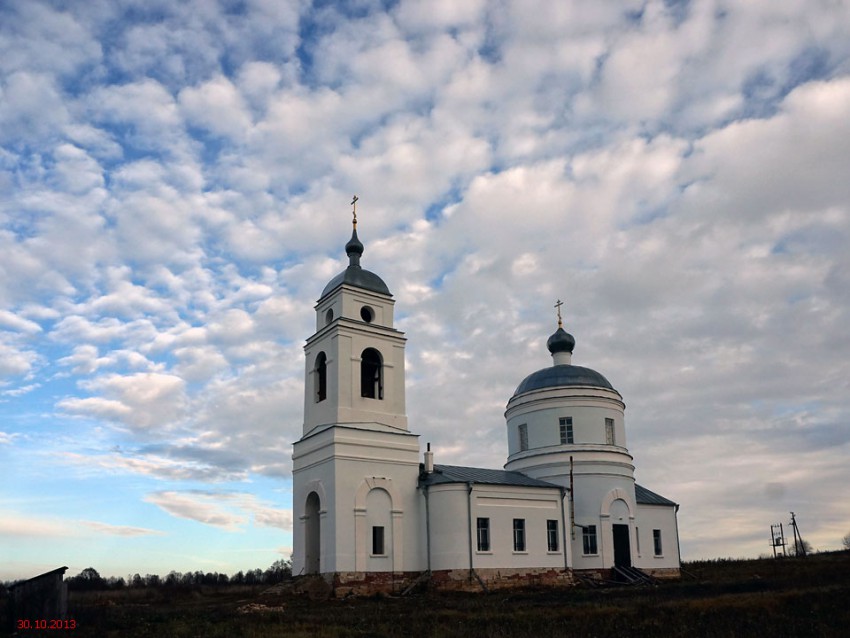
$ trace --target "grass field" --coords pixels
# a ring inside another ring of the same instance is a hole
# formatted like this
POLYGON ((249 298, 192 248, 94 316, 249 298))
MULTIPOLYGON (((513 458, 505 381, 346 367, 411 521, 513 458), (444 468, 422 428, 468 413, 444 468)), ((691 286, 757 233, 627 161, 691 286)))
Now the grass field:
POLYGON ((786 636, 850 636, 850 552, 837 552, 800 559, 695 562, 684 565, 688 573, 679 581, 656 586, 504 592, 485 594, 454 594, 419 591, 408 596, 319 601, 283 588, 231 586, 184 589, 150 588, 103 592, 71 593, 70 614, 78 623, 75 631, 21 631, 19 635, 67 633, 78 637, 227 637, 314 636, 323 637, 364 636, 436 637, 451 636, 487 637, 640 636, 786 636))

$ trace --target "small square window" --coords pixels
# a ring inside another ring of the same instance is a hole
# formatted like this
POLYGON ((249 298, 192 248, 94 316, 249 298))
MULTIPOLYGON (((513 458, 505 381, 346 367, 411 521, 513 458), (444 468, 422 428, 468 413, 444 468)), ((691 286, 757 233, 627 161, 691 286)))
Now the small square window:
POLYGON ((548 551, 553 552, 558 551, 559 547, 558 522, 559 521, 551 519, 547 521, 547 541, 548 551))
POLYGON ((595 555, 598 553, 597 544, 597 540, 596 525, 583 526, 583 555, 595 555))
POLYGON ((385 555, 385 545, 384 526, 372 526, 372 555, 385 555))
POLYGON ((514 551, 518 552, 522 552, 526 551, 525 528, 525 519, 513 519, 513 529, 514 551))

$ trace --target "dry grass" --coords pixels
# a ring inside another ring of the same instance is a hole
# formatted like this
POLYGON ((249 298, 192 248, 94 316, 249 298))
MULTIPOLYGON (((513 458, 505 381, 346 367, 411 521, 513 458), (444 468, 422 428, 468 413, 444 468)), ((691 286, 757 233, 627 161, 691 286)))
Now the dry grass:
POLYGON ((815 555, 807 559, 700 562, 684 566, 694 577, 656 587, 591 590, 575 589, 483 594, 448 594, 422 592, 406 597, 380 597, 319 602, 283 589, 263 595, 264 587, 207 587, 179 590, 156 589, 72 594, 71 610, 80 627, 72 635, 82 638, 87 636, 238 637, 304 636, 333 638, 355 636, 441 637, 446 636, 490 637, 639 636, 768 636, 772 638, 807 636, 846 636, 850 627, 850 552, 815 555))

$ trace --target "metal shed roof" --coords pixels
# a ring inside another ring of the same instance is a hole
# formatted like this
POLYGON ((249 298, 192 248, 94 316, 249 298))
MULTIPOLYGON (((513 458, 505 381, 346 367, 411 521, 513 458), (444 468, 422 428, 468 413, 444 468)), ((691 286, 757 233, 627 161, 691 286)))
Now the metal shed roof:
POLYGON ((660 495, 653 492, 638 484, 635 484, 635 490, 636 502, 639 504, 677 506, 676 503, 660 495))
POLYGON ((529 477, 521 473, 502 470, 458 466, 440 465, 435 465, 433 473, 420 475, 420 485, 433 485, 455 483, 469 483, 495 485, 516 486, 561 489, 558 485, 529 477))

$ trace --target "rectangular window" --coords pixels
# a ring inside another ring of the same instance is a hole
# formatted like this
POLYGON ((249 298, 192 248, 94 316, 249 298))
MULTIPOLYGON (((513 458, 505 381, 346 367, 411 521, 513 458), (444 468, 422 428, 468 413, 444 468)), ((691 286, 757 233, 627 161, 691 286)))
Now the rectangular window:
POLYGON ((639 528, 635 527, 635 532, 636 544, 637 554, 640 555, 640 539, 639 528))
POLYGON ((662 556, 662 544, 661 529, 653 529, 654 556, 662 556))
POLYGON ((561 445, 574 443, 572 417, 562 417, 559 419, 560 429, 560 441, 561 445))
POLYGON ((559 547, 558 522, 559 521, 550 519, 551 520, 547 520, 547 539, 548 551, 553 552, 558 551, 559 547))
POLYGON ((513 529, 514 551, 518 552, 522 552, 526 551, 525 528, 525 519, 513 519, 513 529))
POLYGON ((605 420, 606 440, 607 445, 615 445, 615 439, 614 420, 610 418, 606 418, 605 420))
POLYGON ((528 433, 527 424, 521 424, 518 426, 519 436, 519 445, 520 451, 528 450, 528 433))
POLYGON ((597 546, 596 526, 594 525, 582 526, 583 532, 583 555, 595 555, 598 553, 597 546))
POLYGON ((477 543, 478 551, 485 552, 490 551, 490 518, 477 518, 477 543))
POLYGON ((385 555, 384 532, 384 526, 372 526, 372 555, 385 555))

